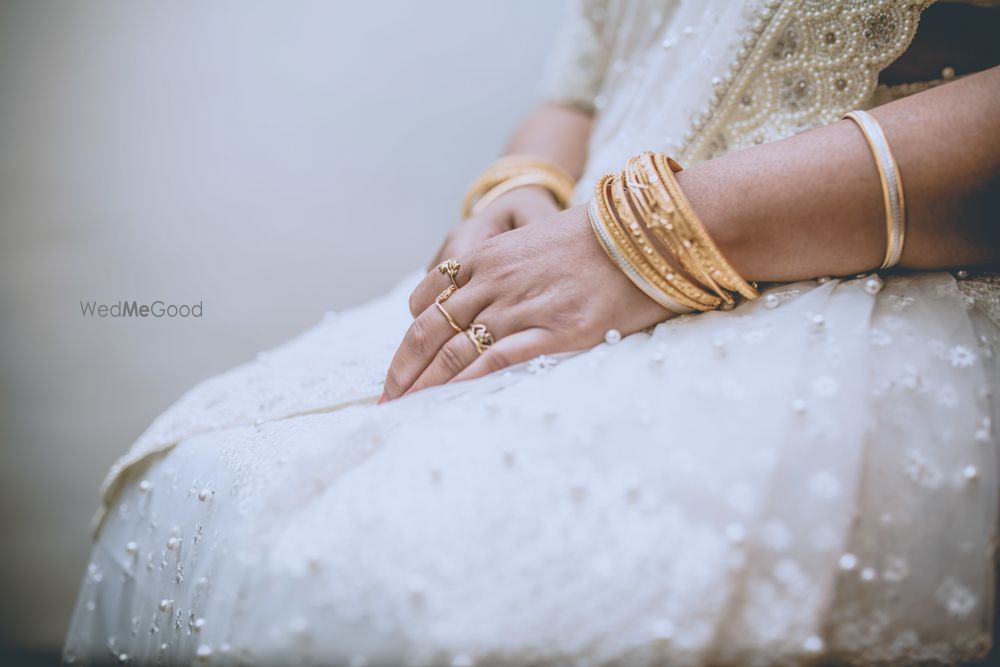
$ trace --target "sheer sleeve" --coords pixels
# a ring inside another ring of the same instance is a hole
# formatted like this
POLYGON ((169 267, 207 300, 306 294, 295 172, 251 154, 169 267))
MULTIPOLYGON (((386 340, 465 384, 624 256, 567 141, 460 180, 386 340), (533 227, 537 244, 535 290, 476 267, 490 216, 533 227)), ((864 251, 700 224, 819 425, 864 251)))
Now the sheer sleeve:
POLYGON ((607 65, 610 48, 607 30, 608 0, 569 0, 564 11, 564 16, 547 63, 541 89, 542 96, 545 100, 571 105, 587 112, 594 111, 594 100, 599 92, 607 65))

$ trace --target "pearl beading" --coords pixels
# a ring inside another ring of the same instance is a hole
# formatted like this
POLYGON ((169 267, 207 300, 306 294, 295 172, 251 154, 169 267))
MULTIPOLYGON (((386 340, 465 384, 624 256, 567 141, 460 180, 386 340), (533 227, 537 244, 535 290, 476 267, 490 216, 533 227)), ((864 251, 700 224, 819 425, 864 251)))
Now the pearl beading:
POLYGON ((897 58, 912 41, 921 10, 929 3, 921 1, 897 2, 889 0, 849 3, 844 1, 819 3, 768 0, 752 21, 734 61, 722 76, 713 78, 713 93, 705 107, 693 117, 677 154, 685 162, 701 161, 735 149, 767 142, 788 135, 790 130, 801 131, 834 122, 849 110, 863 106, 877 88, 878 72, 897 58))

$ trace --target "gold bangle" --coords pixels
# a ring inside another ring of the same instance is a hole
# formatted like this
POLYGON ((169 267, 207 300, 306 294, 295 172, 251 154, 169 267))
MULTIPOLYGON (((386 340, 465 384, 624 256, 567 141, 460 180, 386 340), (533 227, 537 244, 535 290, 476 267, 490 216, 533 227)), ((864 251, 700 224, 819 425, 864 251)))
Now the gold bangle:
POLYGON ((844 118, 854 121, 864 136, 876 163, 882 189, 886 220, 887 239, 885 255, 880 270, 894 267, 900 261, 905 239, 905 198, 899 168, 881 126, 871 114, 861 110, 857 110, 845 114, 844 118))
POLYGON ((680 274, 675 269, 663 256, 646 235, 632 207, 631 193, 627 192, 625 175, 621 173, 611 181, 611 192, 614 211, 622 222, 625 237, 632 243, 639 255, 661 276, 682 294, 696 304, 697 310, 710 310, 720 306, 720 300, 689 281, 680 274))
POLYGON ((706 230, 681 189, 674 173, 683 169, 680 165, 662 153, 652 155, 652 162, 659 181, 672 201, 677 213, 673 220, 680 226, 674 225, 684 247, 689 249, 700 258, 714 280, 727 289, 738 292, 747 299, 759 298, 759 292, 754 286, 741 277, 725 258, 706 230))
POLYGON ((615 182, 621 178, 621 172, 608 182, 602 194, 603 209, 609 212, 613 240, 619 245, 620 249, 633 264, 634 268, 651 283, 675 301, 690 310, 707 310, 697 301, 687 296, 670 281, 652 269, 641 251, 637 249, 629 240, 629 234, 613 202, 612 191, 615 182))
POLYGON ((651 299, 670 312, 677 314, 692 312, 662 294, 633 269, 626 258, 619 252, 609 236, 601 221, 596 198, 592 197, 588 204, 588 216, 593 230, 603 251, 637 287, 651 299))
POLYGON ((684 195, 674 174, 682 167, 664 154, 645 152, 628 160, 623 172, 603 176, 596 185, 588 210, 591 225, 603 249, 633 283, 660 305, 673 312, 704 311, 735 303, 731 290, 751 299, 759 296, 756 287, 743 279, 723 256, 684 195), (689 275, 684 275, 667 260, 666 254, 671 255, 689 275))
POLYGON ((614 174, 606 174, 597 183, 589 210, 591 225, 606 253, 636 286, 664 308, 677 314, 687 313, 697 309, 696 304, 691 303, 665 281, 647 268, 625 238, 607 204, 606 192, 608 183, 614 178, 614 174))
POLYGON ((539 171, 526 173, 506 179, 495 186, 482 195, 472 206, 469 215, 474 215, 479 213, 501 196, 517 188, 531 186, 542 187, 550 192, 562 208, 566 206, 572 193, 572 189, 566 191, 559 179, 548 172, 539 171))
POLYGON ((634 201, 641 212, 651 233, 670 253, 691 277, 700 281, 702 285, 715 293, 714 295, 702 288, 685 281, 700 293, 700 300, 710 309, 719 307, 723 303, 730 304, 734 303, 732 296, 715 282, 694 256, 690 248, 684 246, 681 240, 674 232, 673 217, 677 212, 668 196, 655 187, 656 175, 651 180, 648 174, 644 175, 637 165, 641 167, 642 157, 647 157, 649 153, 630 159, 626 169, 626 183, 632 192, 634 201))
POLYGON ((513 178, 522 178, 522 185, 538 185, 550 191, 560 206, 565 209, 571 200, 575 182, 571 175, 559 165, 544 158, 528 155, 508 155, 497 160, 486 168, 470 187, 463 201, 462 212, 463 218, 469 217, 478 201, 503 182, 513 178))
POLYGON ((646 152, 629 161, 629 176, 633 181, 638 200, 642 203, 646 212, 649 227, 654 237, 664 244, 685 270, 717 294, 719 298, 728 304, 733 302, 732 296, 712 279, 691 248, 684 245, 675 228, 677 210, 669 196, 660 184, 658 174, 647 163, 652 153, 646 152), (640 196, 643 191, 648 198, 640 196))

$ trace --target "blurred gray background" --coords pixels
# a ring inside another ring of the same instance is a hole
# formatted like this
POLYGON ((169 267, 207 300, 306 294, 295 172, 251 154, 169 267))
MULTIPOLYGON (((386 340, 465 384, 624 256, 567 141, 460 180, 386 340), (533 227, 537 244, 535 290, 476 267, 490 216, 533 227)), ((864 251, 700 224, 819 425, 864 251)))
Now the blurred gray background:
POLYGON ((534 101, 542 64, 561 9, 559 0, 444 0, 436 2, 254 1, 0 0, 0 521, 0 645, 47 653, 58 649, 89 549, 88 523, 97 501, 96 488, 108 466, 161 410, 196 381, 226 369, 316 323, 325 310, 361 303, 429 259, 448 227, 456 223, 460 197, 473 176, 501 149, 508 132, 534 101), (205 303, 201 320, 84 319, 79 301, 157 300, 205 303))

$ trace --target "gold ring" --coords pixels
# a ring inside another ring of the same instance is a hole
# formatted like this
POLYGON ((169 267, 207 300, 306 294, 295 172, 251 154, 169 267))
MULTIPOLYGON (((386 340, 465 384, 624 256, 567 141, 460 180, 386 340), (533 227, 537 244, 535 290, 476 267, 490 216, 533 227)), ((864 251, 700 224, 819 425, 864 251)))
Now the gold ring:
POLYGON ((440 301, 436 300, 435 305, 445 318, 456 333, 463 333, 464 330, 460 327, 454 319, 445 309, 440 301))
POLYGON ((454 284, 450 285, 436 297, 436 303, 444 303, 449 297, 455 293, 458 289, 454 284))
POLYGON ((439 264, 437 268, 439 272, 448 276, 452 284, 456 289, 459 288, 456 278, 457 274, 461 268, 461 264, 454 258, 450 258, 439 264))
POLYGON ((485 326, 481 324, 473 323, 464 332, 468 337, 480 355, 484 353, 488 348, 494 344, 494 339, 491 333, 487 330, 485 326))

